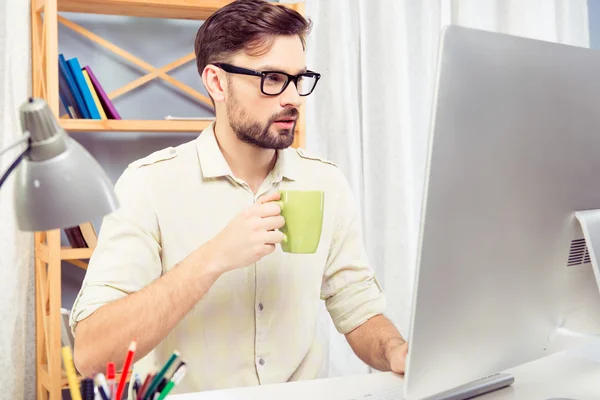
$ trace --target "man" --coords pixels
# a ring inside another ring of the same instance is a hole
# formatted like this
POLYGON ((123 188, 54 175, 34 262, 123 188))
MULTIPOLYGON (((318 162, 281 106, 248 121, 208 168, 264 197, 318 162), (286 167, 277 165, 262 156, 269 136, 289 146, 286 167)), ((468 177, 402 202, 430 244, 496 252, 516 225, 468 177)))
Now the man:
POLYGON ((315 331, 319 300, 323 299, 336 326, 362 360, 376 369, 403 373, 407 345, 393 324, 383 316, 386 301, 367 263, 358 215, 349 186, 340 170, 331 163, 291 149, 298 110, 304 96, 312 93, 319 75, 305 69, 305 39, 311 25, 295 11, 259 0, 236 1, 216 12, 199 29, 195 44, 198 70, 216 109, 216 121, 192 142, 163 150, 130 164, 115 186, 122 207, 104 219, 97 245, 72 313, 71 324, 75 334, 75 366, 87 377, 103 371, 108 360, 121 366, 131 339, 137 338, 136 361, 151 352, 156 366, 161 367, 173 350, 179 350, 189 369, 178 391, 185 392, 272 383, 315 378, 322 362, 315 331), (278 245, 284 236, 278 229, 286 223, 280 213, 278 189, 324 189, 326 198, 321 239, 316 253, 308 255, 284 253, 278 245))

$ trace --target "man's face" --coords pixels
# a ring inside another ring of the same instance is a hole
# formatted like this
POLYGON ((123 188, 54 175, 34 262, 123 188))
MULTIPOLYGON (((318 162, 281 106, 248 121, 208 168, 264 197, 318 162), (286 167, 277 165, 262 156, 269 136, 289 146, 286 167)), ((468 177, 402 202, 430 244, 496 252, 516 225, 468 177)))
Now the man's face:
MULTIPOLYGON (((291 82, 281 94, 273 96, 264 95, 261 91, 261 77, 236 74, 227 74, 228 83, 226 101, 226 108, 231 128, 240 140, 260 148, 271 149, 283 149, 291 146, 294 139, 294 131, 299 113, 298 108, 301 104, 302 99, 298 94, 295 84, 291 82)), ((260 71, 279 71, 294 75, 305 71, 305 56, 301 40, 296 36, 279 36, 274 40, 272 48, 265 54, 258 56, 250 56, 243 51, 235 56, 228 62, 235 66, 260 71)))

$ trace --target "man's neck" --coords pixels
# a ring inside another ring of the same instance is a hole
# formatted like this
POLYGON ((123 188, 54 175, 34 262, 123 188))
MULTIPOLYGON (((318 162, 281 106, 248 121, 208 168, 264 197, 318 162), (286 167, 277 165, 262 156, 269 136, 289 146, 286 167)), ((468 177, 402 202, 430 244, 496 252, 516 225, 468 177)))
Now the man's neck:
POLYGON ((248 184, 254 193, 256 194, 260 186, 275 164, 277 156, 276 151, 271 149, 262 149, 239 140, 229 125, 225 122, 216 122, 214 130, 218 145, 233 174, 248 184))

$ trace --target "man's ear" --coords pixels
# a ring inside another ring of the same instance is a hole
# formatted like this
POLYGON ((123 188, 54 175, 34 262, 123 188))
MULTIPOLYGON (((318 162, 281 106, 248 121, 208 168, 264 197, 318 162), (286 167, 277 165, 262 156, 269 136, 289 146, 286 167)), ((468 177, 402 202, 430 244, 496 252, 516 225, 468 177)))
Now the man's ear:
POLYGON ((205 87, 208 93, 213 99, 216 103, 225 101, 225 95, 227 88, 227 83, 223 71, 217 67, 209 63, 204 69, 202 75, 202 80, 205 87))

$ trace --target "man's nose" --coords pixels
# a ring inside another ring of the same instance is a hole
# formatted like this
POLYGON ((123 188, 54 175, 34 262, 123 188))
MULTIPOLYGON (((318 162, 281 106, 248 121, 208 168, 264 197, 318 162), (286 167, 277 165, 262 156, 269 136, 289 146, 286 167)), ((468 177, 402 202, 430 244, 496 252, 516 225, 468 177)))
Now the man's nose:
POLYGON ((302 104, 302 99, 298 92, 297 87, 293 81, 289 83, 289 84, 285 90, 281 93, 280 98, 280 105, 283 107, 291 106, 298 107, 302 104))

